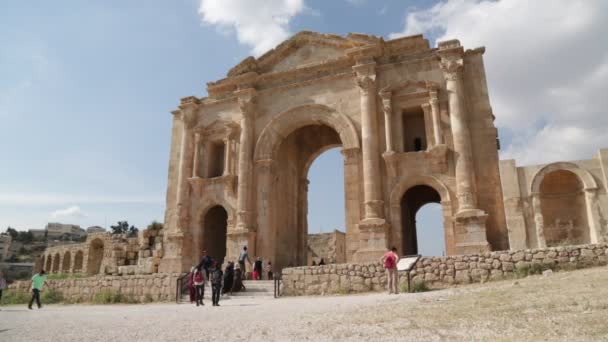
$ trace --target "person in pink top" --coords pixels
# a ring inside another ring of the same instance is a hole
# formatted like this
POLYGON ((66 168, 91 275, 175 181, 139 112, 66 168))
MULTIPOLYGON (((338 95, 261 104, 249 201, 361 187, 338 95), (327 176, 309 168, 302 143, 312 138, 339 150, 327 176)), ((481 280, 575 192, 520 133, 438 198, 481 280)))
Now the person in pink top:
POLYGON ((387 277, 387 286, 389 294, 393 293, 398 294, 398 280, 397 263, 399 259, 396 248, 393 247, 385 253, 381 259, 381 261, 386 271, 387 277))

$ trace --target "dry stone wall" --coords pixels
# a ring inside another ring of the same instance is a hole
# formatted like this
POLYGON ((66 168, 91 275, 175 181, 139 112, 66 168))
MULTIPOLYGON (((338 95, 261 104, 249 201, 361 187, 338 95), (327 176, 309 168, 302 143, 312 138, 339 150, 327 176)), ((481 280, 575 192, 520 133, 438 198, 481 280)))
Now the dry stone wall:
MULTIPOLYGON (((549 268, 554 270, 579 268, 604 265, 608 264, 608 244, 555 247, 540 249, 530 249, 515 251, 499 251, 468 255, 441 257, 422 257, 410 274, 412 283, 424 281, 428 286, 440 288, 460 284, 512 278, 531 270, 549 268)), ((355 292, 382 291, 386 286, 386 274, 380 262, 375 263, 343 264, 333 264, 321 266, 308 266, 283 269, 283 294, 288 295, 313 295, 355 292)), ((407 273, 403 271, 399 273, 400 285, 407 281, 407 273)))
MULTIPOLYGON (((47 289, 52 288, 62 293, 65 300, 69 302, 91 302, 97 294, 106 291, 111 291, 115 293, 120 293, 135 302, 162 301, 170 301, 175 300, 177 275, 173 274, 153 274, 151 275, 113 276, 98 276, 83 278, 52 280, 47 280, 47 289)), ((9 286, 9 291, 30 292, 31 281, 16 281, 9 286)))

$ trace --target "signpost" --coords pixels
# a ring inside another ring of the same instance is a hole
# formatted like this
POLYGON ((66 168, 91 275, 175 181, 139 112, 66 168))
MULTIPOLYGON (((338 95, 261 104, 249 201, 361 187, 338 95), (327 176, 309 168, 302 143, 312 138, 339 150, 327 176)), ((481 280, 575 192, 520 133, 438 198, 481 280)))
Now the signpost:
POLYGON ((411 292, 411 287, 410 272, 414 267, 418 261, 421 257, 420 255, 412 255, 408 256, 401 257, 397 264, 397 271, 407 271, 408 287, 408 292, 411 292))

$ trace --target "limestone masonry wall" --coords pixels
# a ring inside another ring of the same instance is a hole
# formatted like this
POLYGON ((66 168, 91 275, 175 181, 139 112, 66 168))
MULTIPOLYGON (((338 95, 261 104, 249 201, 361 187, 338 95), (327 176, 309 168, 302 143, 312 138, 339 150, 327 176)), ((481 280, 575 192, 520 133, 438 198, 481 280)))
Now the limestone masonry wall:
MULTIPOLYGON (((523 272, 536 264, 556 270, 596 266, 608 264, 608 244, 603 244, 555 247, 540 249, 528 249, 516 251, 499 251, 476 254, 441 257, 422 257, 411 273, 412 283, 423 281, 431 287, 444 287, 456 284, 463 284, 493 280, 507 279, 516 276, 517 271, 523 272)), ((314 295, 353 292, 382 291, 386 286, 385 272, 380 262, 373 263, 345 264, 332 264, 321 266, 308 266, 283 269, 283 294, 288 295, 314 295)), ((407 281, 407 272, 399 272, 400 284, 407 281)))
MULTIPOLYGON (((157 301, 171 301, 175 299, 177 275, 171 274, 153 274, 151 275, 109 276, 96 276, 84 278, 78 278, 55 280, 47 280, 47 285, 46 289, 53 288, 62 293, 66 301, 75 302, 91 302, 97 293, 104 291, 112 291, 119 292, 133 300, 138 302, 157 301)), ((31 281, 16 281, 9 286, 9 290, 25 292, 29 293, 31 281)))

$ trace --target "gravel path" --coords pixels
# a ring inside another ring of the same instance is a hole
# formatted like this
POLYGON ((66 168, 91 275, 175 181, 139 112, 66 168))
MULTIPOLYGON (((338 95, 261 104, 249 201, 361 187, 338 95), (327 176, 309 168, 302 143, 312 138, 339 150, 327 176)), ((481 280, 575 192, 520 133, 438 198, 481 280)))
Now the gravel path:
POLYGON ((424 293, 395 295, 377 294, 325 297, 306 297, 273 299, 249 298, 225 300, 220 307, 197 307, 186 304, 109 305, 102 306, 80 305, 49 305, 40 310, 29 311, 23 306, 5 306, 0 310, 0 341, 253 341, 368 341, 423 340, 427 341, 480 340, 508 341, 527 340, 547 340, 608 341, 608 267, 580 271, 559 273, 547 278, 538 276, 516 281, 505 281, 424 293))

